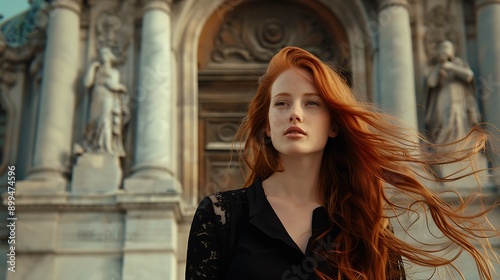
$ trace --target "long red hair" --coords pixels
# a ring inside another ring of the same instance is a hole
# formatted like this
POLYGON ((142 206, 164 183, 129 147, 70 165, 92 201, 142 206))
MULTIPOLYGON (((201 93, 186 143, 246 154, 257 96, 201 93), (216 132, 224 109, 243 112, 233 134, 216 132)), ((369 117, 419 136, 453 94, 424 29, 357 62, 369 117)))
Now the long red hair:
POLYGON ((338 136, 328 140, 322 158, 319 188, 328 211, 331 226, 340 228, 341 232, 334 241, 335 247, 322 249, 322 253, 337 275, 328 275, 320 271, 315 272, 323 279, 395 279, 404 278, 398 270, 401 265, 400 256, 412 263, 432 267, 452 265, 452 259, 434 254, 436 249, 419 247, 398 239, 385 225, 388 218, 396 218, 398 222, 402 212, 417 213, 422 205, 444 236, 472 256, 476 262, 481 279, 493 279, 488 264, 491 255, 483 254, 471 243, 478 240, 489 253, 491 248, 485 235, 498 236, 500 232, 486 222, 487 209, 476 215, 466 215, 463 210, 472 202, 461 200, 459 207, 454 208, 422 184, 420 176, 430 175, 426 178, 435 182, 453 180, 457 178, 440 178, 431 172, 430 164, 460 161, 471 158, 485 146, 487 137, 481 128, 475 127, 465 139, 451 144, 464 143, 463 148, 454 153, 454 158, 450 159, 450 154, 431 157, 422 150, 418 135, 402 128, 400 122, 393 117, 379 112, 373 106, 358 101, 346 82, 337 72, 310 53, 297 47, 285 47, 273 57, 265 74, 260 78, 257 93, 249 105, 248 114, 237 133, 237 138, 245 142, 241 157, 250 170, 246 177, 246 187, 258 179, 266 180, 272 173, 283 171, 278 152, 266 140, 265 129, 268 125, 268 115, 270 104, 272 84, 283 71, 293 67, 306 69, 312 74, 314 83, 319 93, 329 108, 331 120, 338 128, 338 136), (394 193, 407 198, 395 200, 394 193))

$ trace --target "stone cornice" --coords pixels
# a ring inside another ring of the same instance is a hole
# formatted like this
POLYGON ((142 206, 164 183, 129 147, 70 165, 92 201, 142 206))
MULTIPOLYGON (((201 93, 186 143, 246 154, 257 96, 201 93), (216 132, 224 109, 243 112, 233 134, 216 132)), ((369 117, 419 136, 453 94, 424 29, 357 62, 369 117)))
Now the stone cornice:
POLYGON ((410 6, 407 0, 378 0, 378 7, 379 11, 381 11, 390 7, 395 6, 400 6, 406 8, 409 12, 410 6))
POLYGON ((476 12, 477 11, 481 10, 480 9, 490 5, 499 4, 500 4, 500 0, 476 0, 475 3, 476 12))
MULTIPOLYGON (((64 192, 46 194, 40 193, 29 194, 29 193, 16 194, 16 210, 22 212, 33 212, 40 211, 44 212, 63 211, 85 212, 94 211, 112 211, 147 210, 172 210, 175 216, 176 220, 181 221, 189 220, 194 213, 194 209, 185 203, 179 194, 159 193, 129 193, 124 190, 109 193, 75 194, 64 192)), ((4 206, 8 202, 6 194, 4 194, 2 198, 4 206)))
POLYGON ((143 0, 142 3, 143 7, 142 9, 142 13, 143 15, 150 10, 159 10, 163 11, 168 14, 171 14, 171 8, 173 0, 143 0))
POLYGON ((82 0, 54 0, 51 2, 51 6, 50 8, 51 10, 62 9, 68 9, 74 12, 79 16, 80 16, 82 9, 82 0))

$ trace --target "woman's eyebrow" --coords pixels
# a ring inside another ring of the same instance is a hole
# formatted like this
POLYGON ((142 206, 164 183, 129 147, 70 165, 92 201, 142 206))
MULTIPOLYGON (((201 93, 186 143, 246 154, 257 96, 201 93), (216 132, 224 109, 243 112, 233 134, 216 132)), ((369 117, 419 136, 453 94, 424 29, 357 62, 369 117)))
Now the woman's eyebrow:
POLYGON ((282 92, 277 94, 272 98, 274 98, 284 96, 291 96, 291 94, 286 92, 282 92))
MULTIPOLYGON (((285 96, 291 96, 291 94, 286 92, 282 92, 277 94, 273 97, 273 98, 285 96)), ((307 96, 321 96, 317 93, 312 92, 310 93, 305 93, 302 95, 307 96)))

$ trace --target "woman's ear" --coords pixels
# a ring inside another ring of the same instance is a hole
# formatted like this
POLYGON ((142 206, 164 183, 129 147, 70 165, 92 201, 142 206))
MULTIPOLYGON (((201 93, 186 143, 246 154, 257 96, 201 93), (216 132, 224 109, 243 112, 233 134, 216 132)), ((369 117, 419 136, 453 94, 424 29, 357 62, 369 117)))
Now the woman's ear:
POLYGON ((338 125, 336 124, 332 124, 332 127, 328 135, 331 138, 335 138, 338 134, 338 125))
POLYGON ((269 124, 266 125, 265 133, 267 137, 271 137, 271 132, 269 124))

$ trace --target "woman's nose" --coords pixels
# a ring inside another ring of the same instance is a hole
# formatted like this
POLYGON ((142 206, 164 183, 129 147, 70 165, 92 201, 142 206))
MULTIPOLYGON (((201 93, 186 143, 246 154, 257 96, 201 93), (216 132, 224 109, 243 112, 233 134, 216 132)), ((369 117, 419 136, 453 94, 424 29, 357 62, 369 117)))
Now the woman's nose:
POLYGON ((290 123, 291 122, 295 121, 300 122, 302 121, 302 116, 301 109, 296 106, 294 106, 291 111, 289 118, 290 123))

